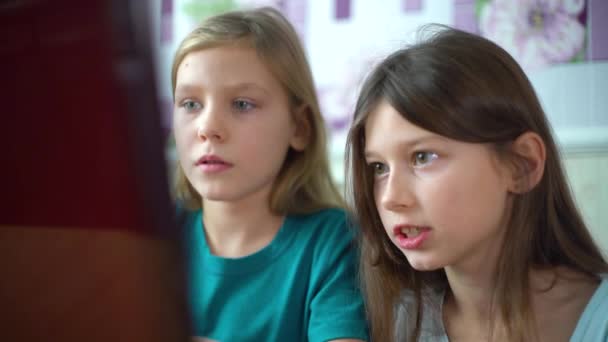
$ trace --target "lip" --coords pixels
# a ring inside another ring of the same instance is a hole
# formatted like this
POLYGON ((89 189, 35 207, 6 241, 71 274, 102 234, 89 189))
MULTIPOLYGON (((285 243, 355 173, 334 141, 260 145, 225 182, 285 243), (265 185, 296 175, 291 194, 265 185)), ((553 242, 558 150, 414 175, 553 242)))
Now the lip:
POLYGON ((407 224, 401 224, 394 227, 392 231, 398 246, 404 249, 413 250, 420 248, 424 242, 429 236, 431 230, 429 227, 419 226, 407 224), (420 230, 420 233, 415 237, 409 238, 405 235, 400 232, 404 228, 416 228, 420 230))
POLYGON ((198 159, 194 166, 196 166, 206 173, 217 173, 225 171, 233 167, 233 164, 227 162, 218 156, 212 154, 208 154, 198 159))

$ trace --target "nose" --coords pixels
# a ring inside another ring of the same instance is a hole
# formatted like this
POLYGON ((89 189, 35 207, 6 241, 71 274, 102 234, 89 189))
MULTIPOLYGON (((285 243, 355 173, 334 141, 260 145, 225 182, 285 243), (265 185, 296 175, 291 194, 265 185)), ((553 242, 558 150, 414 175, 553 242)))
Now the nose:
POLYGON ((381 207, 389 211, 397 212, 405 210, 414 206, 416 202, 415 196, 411 182, 413 180, 408 179, 407 175, 400 174, 395 172, 392 172, 386 182, 380 188, 379 198, 381 207))
POLYGON ((211 140, 209 141, 221 142, 225 141, 227 137, 227 131, 225 125, 225 119, 219 109, 209 105, 201 114, 198 119, 197 125, 197 136, 204 141, 211 140))

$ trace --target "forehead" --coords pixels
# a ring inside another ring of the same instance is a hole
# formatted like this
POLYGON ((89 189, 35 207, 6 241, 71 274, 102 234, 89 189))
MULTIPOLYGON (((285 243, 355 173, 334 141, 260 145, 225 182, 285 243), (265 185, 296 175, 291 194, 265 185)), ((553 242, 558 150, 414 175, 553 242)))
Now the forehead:
POLYGON ((365 137, 364 156, 382 156, 413 149, 423 144, 439 144, 443 149, 447 149, 454 155, 458 155, 461 160, 466 160, 472 163, 486 162, 490 161, 494 167, 504 166, 505 164, 498 160, 498 156, 488 144, 480 143, 470 143, 449 138, 417 126, 407 120, 386 101, 382 101, 370 112, 365 123, 364 131, 365 137))
POLYGON ((408 121, 392 106, 385 100, 381 100, 370 112, 365 121, 364 130, 366 145, 372 144, 375 140, 380 139, 385 140, 392 137, 399 138, 409 138, 411 139, 429 135, 435 135, 435 134, 413 124, 408 121))
POLYGON ((452 145, 457 142, 435 133, 415 125, 405 118, 386 101, 382 101, 370 112, 364 124, 364 142, 363 153, 366 157, 381 156, 395 153, 400 154, 404 151, 412 149, 424 144, 440 144, 445 147, 448 142, 452 145))
POLYGON ((235 85, 246 84, 259 87, 269 92, 282 92, 283 88, 271 71, 258 55, 254 48, 245 46, 219 46, 190 52, 183 59, 178 68, 176 78, 176 92, 181 85, 193 85, 207 89, 214 88, 230 87, 235 85))

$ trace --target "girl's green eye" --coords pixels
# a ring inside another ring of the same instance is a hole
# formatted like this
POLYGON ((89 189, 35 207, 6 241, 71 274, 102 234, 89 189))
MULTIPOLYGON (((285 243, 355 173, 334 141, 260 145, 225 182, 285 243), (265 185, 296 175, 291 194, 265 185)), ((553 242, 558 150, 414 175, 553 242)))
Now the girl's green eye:
POLYGON ((237 111, 244 112, 248 111, 254 108, 255 108, 255 104, 247 100, 237 100, 233 102, 233 106, 237 111))
POLYGON ((420 152, 415 152, 412 157, 412 164, 415 166, 422 166, 427 164, 438 158, 438 156, 436 153, 423 151, 418 151, 420 152))
POLYGON ((380 163, 375 162, 377 163, 371 163, 370 166, 374 175, 381 175, 387 172, 388 171, 388 167, 384 164, 380 163))

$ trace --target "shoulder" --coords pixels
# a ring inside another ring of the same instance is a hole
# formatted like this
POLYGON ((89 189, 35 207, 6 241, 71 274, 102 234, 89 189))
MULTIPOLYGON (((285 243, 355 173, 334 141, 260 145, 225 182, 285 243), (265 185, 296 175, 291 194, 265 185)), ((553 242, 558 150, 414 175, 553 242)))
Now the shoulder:
POLYGON ((305 244, 306 256, 310 263, 307 286, 308 296, 310 300, 310 316, 308 333, 309 341, 323 341, 344 338, 349 338, 367 340, 367 326, 362 296, 357 286, 356 269, 356 252, 347 214, 343 209, 324 209, 307 215, 298 215, 297 220, 303 225, 297 228, 302 233, 300 241, 305 244))
POLYGON ((332 274, 337 277, 341 272, 347 274, 354 279, 356 268, 357 252, 354 235, 348 223, 347 214, 343 209, 331 209, 320 210, 309 214, 289 216, 289 230, 294 237, 290 250, 292 254, 297 253, 310 264, 312 282, 324 279, 332 274))
POLYGON ((328 209, 323 209, 307 214, 289 215, 289 221, 291 225, 297 226, 310 233, 311 234, 319 234, 330 235, 343 234, 345 230, 348 230, 350 226, 348 216, 345 210, 337 208, 326 208, 328 209))
POLYGON ((311 223, 324 225, 325 224, 340 223, 344 223, 348 220, 348 216, 345 210, 338 208, 326 208, 315 211, 311 213, 305 214, 289 215, 293 218, 301 222, 311 223))
POLYGON ((184 236, 187 237, 197 228, 199 224, 202 224, 202 209, 195 210, 189 209, 177 203, 175 206, 175 220, 176 224, 182 235, 186 235, 184 236))
POLYGON ((578 322, 574 333, 572 336, 571 341, 608 341, 608 274, 603 274, 599 285, 586 306, 578 322))
MULTIPOLYGON (((421 341, 445 341, 445 332, 442 321, 442 305, 445 294, 445 290, 441 289, 433 289, 427 288, 422 290, 421 299, 422 303, 421 336, 421 341)), ((406 340, 409 335, 415 328, 418 314, 417 301, 414 291, 410 289, 405 289, 402 292, 394 308, 395 319, 394 320, 396 337, 398 341, 406 340)))
POLYGON ((406 340, 407 335, 416 324, 417 311, 415 295, 412 290, 407 289, 402 291, 397 301, 394 306, 394 324, 395 328, 394 330, 397 335, 397 340, 406 340))
POLYGON ((289 221, 290 229, 297 233, 299 241, 314 245, 314 248, 334 248, 351 244, 354 240, 354 232, 347 214, 345 210, 336 208, 327 208, 309 214, 293 215, 289 215, 289 221))

